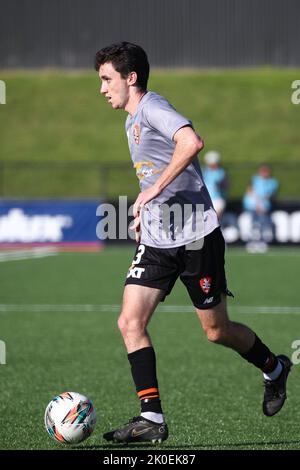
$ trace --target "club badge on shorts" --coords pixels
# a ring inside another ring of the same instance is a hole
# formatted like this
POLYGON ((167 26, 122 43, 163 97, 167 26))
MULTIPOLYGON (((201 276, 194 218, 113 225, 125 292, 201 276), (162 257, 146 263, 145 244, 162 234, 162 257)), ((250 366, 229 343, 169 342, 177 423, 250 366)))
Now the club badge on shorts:
POLYGON ((211 288, 212 281, 212 277, 211 277, 208 276, 201 279, 200 279, 199 283, 202 290, 205 294, 208 294, 211 288))

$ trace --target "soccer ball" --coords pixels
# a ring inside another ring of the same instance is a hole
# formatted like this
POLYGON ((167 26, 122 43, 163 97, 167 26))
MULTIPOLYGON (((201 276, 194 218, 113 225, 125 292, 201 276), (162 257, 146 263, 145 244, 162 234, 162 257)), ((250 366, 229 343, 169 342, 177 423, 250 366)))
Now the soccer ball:
POLYGON ((45 411, 45 426, 48 433, 53 439, 61 443, 70 444, 74 444, 82 442, 90 436, 94 429, 96 424, 96 413, 92 402, 85 396, 75 392, 65 392, 54 397, 48 405, 45 411))

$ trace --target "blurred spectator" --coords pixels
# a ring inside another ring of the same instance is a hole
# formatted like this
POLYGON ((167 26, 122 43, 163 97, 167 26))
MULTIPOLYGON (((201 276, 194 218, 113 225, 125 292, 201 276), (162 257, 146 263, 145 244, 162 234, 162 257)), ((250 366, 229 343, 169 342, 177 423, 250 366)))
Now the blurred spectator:
POLYGON ((221 218, 226 206, 226 201, 228 185, 228 182, 225 170, 220 166, 220 153, 216 151, 210 151, 205 154, 204 159, 206 166, 202 170, 203 178, 209 192, 214 207, 220 220, 221 218))
POLYGON ((249 242, 246 247, 249 252, 266 252, 268 244, 273 238, 273 225, 271 220, 270 213, 272 206, 272 199, 275 195, 278 189, 278 182, 271 174, 271 168, 265 164, 259 167, 257 174, 253 176, 250 184, 243 199, 243 208, 251 214, 252 220, 252 231, 249 242))

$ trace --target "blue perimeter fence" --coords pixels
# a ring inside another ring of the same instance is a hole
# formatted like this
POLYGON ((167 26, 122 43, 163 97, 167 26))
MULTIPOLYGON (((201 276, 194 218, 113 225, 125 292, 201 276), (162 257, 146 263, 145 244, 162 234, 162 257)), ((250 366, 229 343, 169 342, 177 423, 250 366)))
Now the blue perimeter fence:
MULTIPOLYGON (((127 196, 127 207, 129 208, 139 192, 137 181, 134 170, 128 162, 123 164, 106 164, 95 162, 86 163, 80 162, 2 162, 0 164, 0 248, 9 249, 26 245, 37 246, 41 244, 53 244, 58 247, 75 250, 97 250, 103 243, 135 243, 128 239, 119 239, 119 196, 127 196), (116 209, 116 238, 99 240, 97 232, 101 218, 97 214, 97 207, 109 201, 116 209)), ((272 244, 300 246, 300 208, 299 185, 300 164, 284 163, 272 164, 274 176, 279 179, 282 189, 289 197, 279 197, 275 200, 271 216, 273 227, 272 244), (294 181, 294 186, 289 182, 294 181)), ((231 190, 238 194, 238 187, 241 192, 239 197, 229 199, 222 222, 224 236, 228 245, 248 242, 251 229, 251 219, 249 213, 243 212, 241 198, 251 177, 257 171, 257 164, 249 163, 234 163, 227 166, 231 190)), ((132 219, 129 215, 127 221, 127 227, 132 219)))

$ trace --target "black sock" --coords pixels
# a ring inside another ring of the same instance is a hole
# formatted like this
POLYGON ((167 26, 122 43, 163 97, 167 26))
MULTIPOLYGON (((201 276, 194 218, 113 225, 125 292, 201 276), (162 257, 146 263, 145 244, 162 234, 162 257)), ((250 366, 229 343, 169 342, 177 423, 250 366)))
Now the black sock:
POLYGON ((277 367, 278 363, 278 359, 260 339, 255 335, 255 341, 253 345, 250 350, 246 353, 240 355, 249 362, 266 373, 271 372, 277 367))
POLYGON ((128 354, 128 359, 131 365, 131 370, 138 396, 141 402, 141 412, 151 412, 162 413, 161 403, 160 401, 158 385, 156 373, 156 359, 153 347, 146 347, 128 354))

